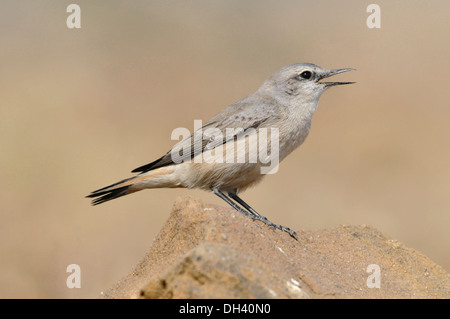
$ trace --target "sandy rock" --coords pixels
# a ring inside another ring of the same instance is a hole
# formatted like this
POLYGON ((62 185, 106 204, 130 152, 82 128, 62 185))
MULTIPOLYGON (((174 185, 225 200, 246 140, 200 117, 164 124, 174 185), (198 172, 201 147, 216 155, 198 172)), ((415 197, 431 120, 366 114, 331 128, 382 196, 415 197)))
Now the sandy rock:
POLYGON ((135 269, 105 294, 107 298, 337 298, 450 298, 450 277, 442 268, 418 252, 382 235, 379 231, 369 226, 340 226, 335 228, 313 231, 297 231, 298 241, 283 232, 243 216, 234 210, 204 203, 194 198, 182 197, 175 202, 172 213, 147 254, 135 269), (370 283, 376 283, 374 270, 368 271, 371 266, 379 269, 379 288, 370 288, 370 283))

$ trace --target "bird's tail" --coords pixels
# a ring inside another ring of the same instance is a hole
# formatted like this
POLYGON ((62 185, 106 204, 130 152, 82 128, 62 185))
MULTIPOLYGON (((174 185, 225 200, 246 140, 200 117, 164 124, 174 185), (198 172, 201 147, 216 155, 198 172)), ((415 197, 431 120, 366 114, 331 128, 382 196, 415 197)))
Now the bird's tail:
POLYGON ((169 167, 160 168, 134 176, 120 181, 92 192, 85 197, 90 198, 94 198, 92 201, 92 205, 97 205, 113 199, 127 195, 138 191, 147 188, 177 187, 179 187, 179 185, 173 182, 171 174, 174 172, 174 167, 169 167))

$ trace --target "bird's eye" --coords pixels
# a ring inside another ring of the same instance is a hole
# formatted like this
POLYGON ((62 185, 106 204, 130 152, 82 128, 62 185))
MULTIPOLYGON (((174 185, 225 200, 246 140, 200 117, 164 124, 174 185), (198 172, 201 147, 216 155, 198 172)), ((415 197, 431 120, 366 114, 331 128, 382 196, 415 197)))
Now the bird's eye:
POLYGON ((301 78, 306 79, 310 79, 312 76, 312 72, 308 71, 305 71, 301 73, 300 76, 301 78))

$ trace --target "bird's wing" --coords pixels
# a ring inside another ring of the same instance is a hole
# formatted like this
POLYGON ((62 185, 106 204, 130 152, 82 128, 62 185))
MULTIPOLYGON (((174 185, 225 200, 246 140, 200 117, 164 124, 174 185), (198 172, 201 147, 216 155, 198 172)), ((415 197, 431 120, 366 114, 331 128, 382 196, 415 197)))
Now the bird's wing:
POLYGON ((132 171, 143 173, 157 168, 188 161, 205 151, 215 148, 239 137, 247 133, 251 129, 256 129, 264 125, 273 120, 277 113, 271 108, 267 108, 262 105, 258 113, 249 105, 232 105, 235 109, 228 107, 214 117, 200 129, 196 131, 188 137, 176 144, 172 149, 159 159, 155 161, 137 168, 132 171), (176 163, 174 160, 172 154, 177 154, 176 163), (182 151, 186 149, 186 154, 182 151))

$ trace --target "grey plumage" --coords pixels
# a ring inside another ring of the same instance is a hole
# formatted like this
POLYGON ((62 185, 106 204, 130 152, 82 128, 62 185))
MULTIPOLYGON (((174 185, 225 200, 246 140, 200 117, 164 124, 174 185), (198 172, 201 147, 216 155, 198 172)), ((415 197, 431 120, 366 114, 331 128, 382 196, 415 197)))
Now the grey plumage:
POLYGON ((353 83, 351 82, 323 82, 322 79, 354 69, 329 70, 309 63, 301 63, 284 67, 275 73, 264 82, 257 91, 243 99, 225 108, 213 117, 199 130, 178 143, 168 152, 158 160, 132 170, 140 174, 95 191, 86 197, 94 198, 93 205, 97 204, 147 188, 175 187, 198 188, 211 191, 245 215, 288 232, 296 238, 296 233, 286 227, 274 224, 260 215, 236 195, 240 192, 260 181, 264 175, 261 172, 262 162, 228 163, 229 162, 197 163, 195 159, 229 144, 242 137, 251 142, 251 133, 261 139, 260 129, 278 129, 279 163, 304 141, 309 133, 312 117, 317 107, 320 96, 328 87, 353 83), (223 133, 219 138, 208 134, 208 130, 223 133), (226 129, 234 129, 233 134, 227 136, 226 129), (175 149, 179 155, 175 162, 173 156, 175 149), (195 143, 197 137, 201 142, 195 143), (189 150, 184 153, 178 150, 189 150))

